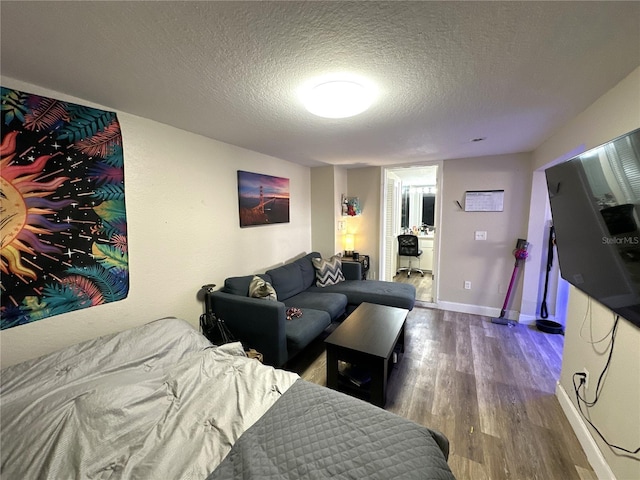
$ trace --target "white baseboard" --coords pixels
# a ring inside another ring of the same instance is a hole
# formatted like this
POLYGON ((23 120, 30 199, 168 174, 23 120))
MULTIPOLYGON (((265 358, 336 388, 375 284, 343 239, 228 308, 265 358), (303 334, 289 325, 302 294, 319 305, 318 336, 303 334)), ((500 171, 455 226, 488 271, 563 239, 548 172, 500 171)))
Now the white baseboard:
MULTIPOLYGON (((480 315, 490 317, 499 317, 501 310, 497 308, 477 305, 443 301, 437 301, 437 308, 444 310, 480 315)), ((505 317, 510 320, 519 321, 519 312, 510 310, 505 313, 505 317)))
MULTIPOLYGON (((440 301, 433 305, 439 309, 465 313, 474 314, 491 317, 499 317, 501 310, 496 308, 476 305, 456 303, 452 302, 440 301)), ((538 317, 533 315, 523 314, 517 311, 509 310, 504 314, 506 318, 525 325, 535 325, 538 317)), ((550 316, 547 320, 556 321, 554 316, 550 316)))
POLYGON ((582 417, 577 409, 572 402, 561 384, 557 382, 556 391, 556 395, 563 411, 570 423, 598 479, 603 480, 617 480, 601 452, 582 417))
POLYGON ((535 316, 520 314, 518 319, 519 323, 526 324, 526 325, 535 324, 537 317, 535 316))
MULTIPOLYGON (((528 324, 536 324, 534 323, 540 318, 534 315, 522 314, 522 312, 519 316, 519 323, 528 324)), ((558 322, 559 323, 556 319, 555 316, 549 316, 546 320, 558 322)))

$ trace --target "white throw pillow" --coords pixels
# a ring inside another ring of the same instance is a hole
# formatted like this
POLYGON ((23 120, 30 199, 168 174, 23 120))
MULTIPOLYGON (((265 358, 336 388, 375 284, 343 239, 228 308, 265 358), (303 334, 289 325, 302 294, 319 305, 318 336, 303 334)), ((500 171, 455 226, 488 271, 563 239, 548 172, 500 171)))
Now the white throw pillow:
POLYGON ((258 276, 254 276, 250 283, 249 288, 249 297, 261 298, 266 300, 270 300, 277 301, 277 295, 275 290, 271 284, 258 276))

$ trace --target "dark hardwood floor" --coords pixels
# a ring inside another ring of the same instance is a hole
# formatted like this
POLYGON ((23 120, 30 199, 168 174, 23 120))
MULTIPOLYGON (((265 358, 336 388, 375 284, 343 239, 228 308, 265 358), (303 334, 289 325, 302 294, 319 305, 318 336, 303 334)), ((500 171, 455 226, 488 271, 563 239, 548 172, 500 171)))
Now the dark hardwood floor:
MULTIPOLYGON (((487 317, 416 307, 408 316, 406 328, 406 349, 390 378, 386 409, 423 425, 442 431, 450 440, 449 465, 458 480, 540 479, 595 480, 595 475, 555 396, 555 387, 560 371, 563 342, 563 336, 542 333, 533 327, 518 325, 514 327, 493 324, 487 317)), ((318 340, 287 366, 310 382, 326 385, 326 360, 322 338, 318 340)))

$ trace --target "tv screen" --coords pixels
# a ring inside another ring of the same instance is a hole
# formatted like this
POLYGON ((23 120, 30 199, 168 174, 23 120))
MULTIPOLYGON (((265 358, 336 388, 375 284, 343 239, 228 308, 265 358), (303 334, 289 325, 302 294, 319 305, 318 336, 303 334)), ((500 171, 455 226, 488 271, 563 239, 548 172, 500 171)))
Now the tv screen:
POLYGON ((640 128, 629 133, 579 155, 567 161, 549 168, 545 171, 555 233, 558 258, 562 277, 573 285, 640 328, 640 238, 638 208, 640 204, 640 128))

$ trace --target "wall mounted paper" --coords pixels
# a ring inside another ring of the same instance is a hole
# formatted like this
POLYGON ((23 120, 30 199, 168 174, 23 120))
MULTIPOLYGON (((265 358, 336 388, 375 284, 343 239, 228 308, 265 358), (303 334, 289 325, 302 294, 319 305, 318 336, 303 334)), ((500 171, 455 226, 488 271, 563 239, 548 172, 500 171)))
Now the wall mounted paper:
POLYGON ((472 212, 499 212, 503 211, 504 205, 504 190, 488 190, 486 191, 467 191, 465 197, 465 211, 472 212))

